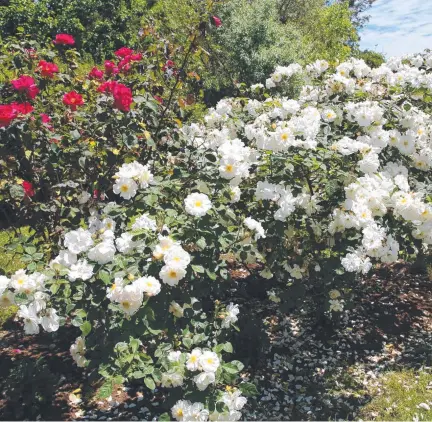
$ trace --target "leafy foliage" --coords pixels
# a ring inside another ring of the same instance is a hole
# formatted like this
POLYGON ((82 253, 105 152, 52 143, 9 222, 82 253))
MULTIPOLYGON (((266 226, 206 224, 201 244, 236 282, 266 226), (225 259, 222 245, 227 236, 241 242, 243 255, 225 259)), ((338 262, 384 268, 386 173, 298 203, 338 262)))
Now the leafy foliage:
POLYGON ((141 21, 148 11, 148 5, 146 0, 125 0, 115 1, 93 0, 83 1, 75 0, 71 1, 43 0, 35 2, 31 0, 11 0, 8 6, 0 7, 0 32, 4 38, 21 34, 25 34, 43 43, 48 41, 59 33, 69 33, 75 37, 77 46, 80 51, 88 53, 96 60, 100 60, 110 55, 113 51, 126 45, 134 45, 138 40, 141 21))

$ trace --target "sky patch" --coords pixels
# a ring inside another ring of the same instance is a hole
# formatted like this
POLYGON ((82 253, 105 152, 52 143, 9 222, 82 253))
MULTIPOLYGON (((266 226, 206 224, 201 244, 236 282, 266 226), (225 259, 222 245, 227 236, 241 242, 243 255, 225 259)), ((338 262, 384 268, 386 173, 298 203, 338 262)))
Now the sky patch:
POLYGON ((432 0, 377 0, 369 11, 370 19, 368 23, 361 32, 361 40, 360 44, 363 49, 370 49, 385 54, 386 57, 397 56, 413 53, 419 53, 428 48, 432 49, 432 0))

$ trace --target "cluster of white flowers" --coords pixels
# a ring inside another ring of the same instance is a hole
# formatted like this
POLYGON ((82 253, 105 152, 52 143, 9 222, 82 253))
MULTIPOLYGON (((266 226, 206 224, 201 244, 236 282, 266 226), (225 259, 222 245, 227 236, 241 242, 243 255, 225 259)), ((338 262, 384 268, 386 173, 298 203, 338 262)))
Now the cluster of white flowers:
POLYGON ((155 277, 149 276, 141 277, 128 284, 120 277, 116 278, 112 286, 107 288, 107 297, 113 302, 117 304, 126 315, 133 315, 141 306, 145 295, 149 297, 157 295, 161 290, 161 284, 155 277))
POLYGON ((48 290, 45 284, 48 279, 48 277, 38 272, 29 275, 22 269, 15 272, 9 279, 5 276, 0 276, 0 304, 3 306, 10 306, 16 303, 16 295, 26 295, 28 304, 20 304, 17 316, 23 319, 24 325, 24 330, 26 334, 38 334, 40 330, 39 324, 47 332, 58 331, 60 320, 55 309, 47 307, 49 300, 48 290))
POLYGON ((166 388, 176 387, 182 385, 184 381, 185 368, 186 369, 191 372, 201 371, 198 375, 194 376, 193 379, 197 387, 200 391, 204 391, 211 384, 215 383, 216 379, 216 375, 215 374, 220 365, 220 360, 217 354, 209 350, 203 350, 199 348, 195 348, 189 353, 183 353, 179 351, 173 351, 169 352, 167 358, 170 363, 171 361, 172 367, 166 372, 162 373, 161 385, 166 388))
POLYGON ((295 211, 296 207, 304 209, 309 216, 320 209, 319 201, 316 195, 311 195, 307 192, 303 192, 295 198, 290 189, 281 185, 272 184, 266 180, 264 181, 258 181, 255 193, 256 200, 266 200, 276 202, 279 207, 274 214, 274 220, 284 221, 295 211))
POLYGON ((180 400, 172 407, 171 412, 172 416, 178 421, 236 421, 241 419, 241 410, 247 402, 246 398, 242 396, 239 390, 223 392, 218 401, 226 406, 227 411, 221 412, 215 411, 211 413, 205 408, 204 404, 199 402, 193 403, 187 400, 180 400))
MULTIPOLYGON (((390 213, 411 225, 413 238, 422 240, 425 245, 432 243, 431 203, 425 200, 431 189, 424 184, 417 192, 416 175, 409 172, 407 167, 428 172, 432 167, 432 117, 420 109, 416 101, 421 100, 427 90, 432 90, 431 54, 393 58, 374 70, 363 61, 352 58, 332 69, 326 61, 319 60, 307 66, 304 71, 298 64, 277 68, 265 84, 268 89, 275 88, 296 74, 302 74, 306 81, 298 100, 282 97, 268 97, 263 101, 252 99, 245 103, 235 99, 224 100, 211 112, 203 125, 192 125, 182 129, 190 144, 205 151, 216 150, 220 159, 216 164, 221 178, 226 179, 240 190, 242 182, 250 177, 250 165, 258 165, 255 198, 260 201, 270 201, 279 205, 273 215, 276 220, 285 221, 298 209, 304 209, 309 217, 322 209, 320 187, 313 192, 306 185, 300 195, 286 182, 273 183, 267 172, 260 169, 272 169, 271 157, 287 157, 292 150, 325 148, 337 155, 352 157, 360 175, 354 180, 347 178, 346 200, 334 209, 328 229, 330 234, 354 228, 361 233, 359 248, 350 250, 342 260, 343 267, 348 271, 368 272, 372 265, 371 257, 386 263, 398 260, 400 245, 381 219, 390 213), (347 125, 353 128, 350 136, 329 136, 333 131, 340 134, 347 125), (393 161, 398 151, 403 157, 403 163, 393 161)), ((266 235, 260 224, 251 216, 245 220, 245 225, 256 232, 256 240, 266 235)), ((293 277, 300 276, 295 270, 293 277)))
POLYGON ((269 89, 274 87, 278 84, 285 80, 289 79, 296 74, 300 73, 302 71, 302 67, 298 64, 294 63, 287 66, 277 66, 274 72, 270 77, 270 78, 266 80, 266 87, 269 89))
MULTIPOLYGON (((129 318, 137 313, 145 301, 161 292, 162 284, 174 287, 186 278, 193 258, 189 251, 203 250, 199 243, 195 246, 186 233, 196 226, 206 241, 203 224, 210 221, 207 232, 227 229, 227 236, 219 243, 233 245, 226 239, 238 232, 235 248, 245 246, 247 260, 259 259, 267 266, 260 274, 267 279, 284 269, 289 280, 299 280, 319 272, 328 251, 307 246, 315 240, 331 249, 339 240, 349 246, 333 251, 341 256, 340 270, 366 274, 375 262, 389 263, 397 260, 407 242, 426 249, 432 242, 432 210, 430 176, 432 165, 432 118, 424 104, 429 102, 432 89, 432 53, 392 59, 373 70, 363 60, 351 59, 334 67, 321 59, 303 68, 297 64, 277 67, 266 83, 251 87, 255 99, 224 99, 208 112, 201 124, 184 125, 181 130, 186 140, 186 147, 176 156, 168 156, 168 166, 189 160, 188 171, 198 170, 194 186, 186 188, 181 208, 167 212, 171 221, 182 213, 172 227, 178 227, 178 235, 159 225, 164 206, 157 207, 157 220, 142 210, 127 223, 122 215, 117 221, 126 230, 119 234, 114 219, 101 217, 93 210, 86 229, 82 227, 65 234, 62 251, 50 263, 46 274, 18 271, 9 278, 0 275, 0 304, 20 303, 18 316, 23 319, 26 333, 38 333, 41 325, 46 331, 57 331, 61 321, 51 303, 47 284, 62 278, 72 283, 108 283, 107 276, 115 280, 105 291, 112 310, 120 310, 117 316, 129 318), (295 100, 279 93, 296 74, 305 81, 295 100), (136 256, 140 256, 140 266, 131 266, 136 256), (263 94, 264 89, 274 89, 272 96, 263 94), (140 269, 159 278, 137 273, 140 269), (96 276, 106 264, 109 270, 96 276), (185 220, 188 225, 184 231, 181 225, 185 220), (270 250, 273 258, 265 260, 270 250), (28 302, 21 306, 23 296, 28 302)), ((183 386, 189 375, 199 391, 213 390, 226 367, 219 352, 197 347, 189 351, 171 350, 161 359, 165 371, 160 375, 163 388, 183 386)), ((239 420, 246 400, 237 390, 217 391, 218 401, 226 405, 223 412, 210 412, 203 403, 180 400, 172 409, 172 416, 178 421, 201 420, 239 420)), ((134 198, 139 189, 147 189, 156 182, 149 166, 134 161, 123 164, 115 176, 113 191, 126 200, 134 198)), ((221 328, 230 328, 238 320, 239 306, 231 303, 217 315, 221 328)), ((180 304, 170 298, 168 310, 175 322, 189 314, 196 300, 191 297, 191 303, 180 304)), ((69 350, 78 366, 87 366, 85 338, 79 337, 69 350)), ((328 301, 329 312, 343 312, 345 301, 339 291, 331 290, 328 301)), ((189 280, 180 287, 191 287, 197 273, 212 274, 193 265, 189 280)), ((274 302, 281 302, 276 286, 267 296, 274 302)), ((79 202, 83 205, 91 197, 88 193, 80 195, 79 202)))
POLYGON ((181 247, 180 242, 174 240, 172 237, 159 235, 159 244, 154 248, 153 255, 155 259, 163 259, 165 265, 160 270, 159 276, 164 283, 170 286, 175 286, 186 276, 187 268, 192 260, 190 254, 181 247))
POLYGON ((125 199, 131 199, 136 195, 138 188, 144 189, 155 183, 153 174, 151 172, 148 165, 143 165, 134 160, 133 162, 124 164, 115 175, 116 182, 113 187, 114 193, 118 194, 125 199))

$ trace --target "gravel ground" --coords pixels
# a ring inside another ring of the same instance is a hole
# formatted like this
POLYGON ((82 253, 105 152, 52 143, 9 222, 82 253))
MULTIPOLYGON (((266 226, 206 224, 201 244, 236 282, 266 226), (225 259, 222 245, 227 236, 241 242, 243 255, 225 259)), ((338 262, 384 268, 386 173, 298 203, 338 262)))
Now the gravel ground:
POLYGON ((252 382, 256 383, 261 394, 255 403, 250 403, 245 420, 325 420, 336 419, 351 420, 356 418, 359 409, 370 400, 370 393, 380 387, 380 376, 388 370, 411 368, 428 370, 432 357, 432 311, 430 297, 430 282, 427 277, 411 276, 403 273, 395 276, 390 284, 376 277, 364 281, 358 289, 361 299, 353 309, 345 311, 336 328, 316 326, 314 319, 305 311, 296 315, 284 316, 274 308, 266 319, 270 343, 265 362, 258 370, 250 371, 249 377, 252 382))

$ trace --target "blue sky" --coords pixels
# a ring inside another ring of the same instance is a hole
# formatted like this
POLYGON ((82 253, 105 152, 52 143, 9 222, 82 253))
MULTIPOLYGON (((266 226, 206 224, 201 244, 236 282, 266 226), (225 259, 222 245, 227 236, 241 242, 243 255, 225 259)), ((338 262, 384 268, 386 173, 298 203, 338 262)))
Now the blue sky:
POLYGON ((369 11, 370 20, 361 33, 361 47, 374 50, 384 54, 388 57, 420 52, 427 48, 432 49, 432 0, 377 0, 369 11))

